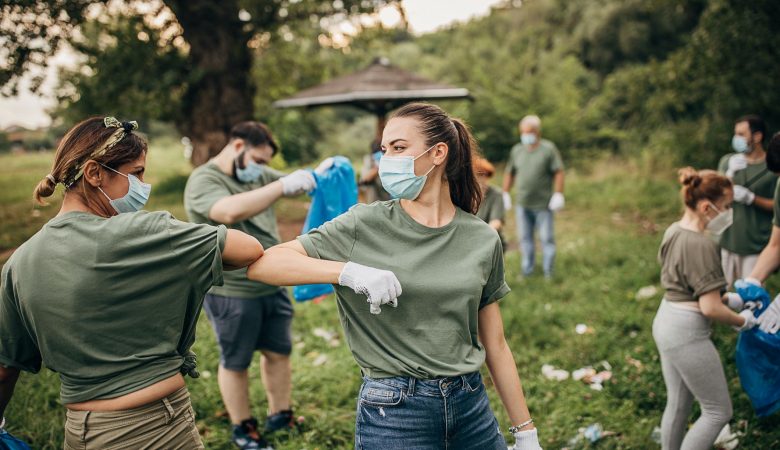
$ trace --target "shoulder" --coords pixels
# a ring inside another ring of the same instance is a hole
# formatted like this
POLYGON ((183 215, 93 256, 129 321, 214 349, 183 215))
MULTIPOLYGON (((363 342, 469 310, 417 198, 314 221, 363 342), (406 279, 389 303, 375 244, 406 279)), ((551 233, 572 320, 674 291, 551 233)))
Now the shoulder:
POLYGON ((479 242, 482 246, 486 243, 491 243, 500 242, 499 236, 496 230, 488 225, 487 223, 475 215, 466 212, 458 208, 458 211, 456 219, 458 222, 458 226, 459 232, 468 237, 468 239, 474 242, 479 242))
POLYGON ((720 158, 718 165, 719 168, 726 165, 731 157, 735 155, 735 153, 727 153, 720 158))
POLYGON ((544 149, 549 152, 556 153, 557 155, 558 150, 557 146, 551 141, 546 139, 541 139, 540 142, 540 147, 544 149))
POLYGON ((114 229, 120 229, 125 230, 139 234, 159 233, 167 229, 172 221, 176 220, 168 211, 142 211, 135 212, 119 214, 106 220, 106 225, 114 229))
POLYGON ((380 221, 385 219, 392 213, 395 208, 399 208, 401 204, 396 200, 388 200, 386 201, 378 201, 368 204, 359 203, 353 206, 345 213, 353 216, 357 220, 362 222, 373 221, 380 221))

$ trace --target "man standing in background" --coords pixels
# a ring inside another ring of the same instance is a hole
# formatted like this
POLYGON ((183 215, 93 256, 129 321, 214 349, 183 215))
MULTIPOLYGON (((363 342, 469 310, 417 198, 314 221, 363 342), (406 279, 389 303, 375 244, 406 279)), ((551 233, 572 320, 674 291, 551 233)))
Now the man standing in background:
POLYGON ((722 233, 720 241, 723 271, 730 287, 735 280, 748 276, 753 269, 763 248, 768 244, 772 228, 773 210, 773 197, 778 177, 767 168, 766 153, 762 145, 766 134, 766 127, 762 119, 755 115, 747 115, 736 120, 732 142, 733 152, 722 157, 717 169, 731 178, 734 184, 733 224, 722 233))
POLYGON ((503 184, 503 197, 504 205, 507 210, 511 208, 511 199, 509 191, 517 180, 516 201, 517 205, 516 216, 522 259, 521 268, 523 277, 533 274, 535 262, 534 230, 538 230, 542 247, 544 276, 549 280, 552 276, 556 251, 553 214, 563 208, 565 203, 563 194, 564 182, 564 167, 559 151, 553 143, 541 137, 541 121, 538 116, 530 115, 523 118, 519 124, 521 142, 512 147, 506 166, 503 184))

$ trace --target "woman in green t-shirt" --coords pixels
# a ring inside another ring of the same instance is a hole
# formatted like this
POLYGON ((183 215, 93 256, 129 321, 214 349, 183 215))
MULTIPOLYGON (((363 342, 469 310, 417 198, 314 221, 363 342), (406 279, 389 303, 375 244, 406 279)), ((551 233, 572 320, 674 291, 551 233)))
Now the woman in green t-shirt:
POLYGON ((476 145, 467 126, 432 104, 413 103, 400 108, 387 123, 383 133, 379 173, 383 186, 396 199, 356 207, 296 240, 272 248, 247 271, 250 278, 276 285, 335 283, 339 313, 349 347, 364 376, 357 406, 355 448, 404 449, 408 448, 505 449, 506 444, 491 408, 478 370, 486 361, 493 382, 514 426, 510 429, 516 440, 515 449, 539 450, 537 434, 528 410, 511 350, 506 342, 497 300, 509 293, 504 277, 502 248, 497 232, 474 215, 482 198, 472 166, 476 145))
POLYGON ((33 197, 41 204, 62 183, 65 193, 59 213, 16 250, 3 268, 0 291, 0 416, 4 413, 21 370, 37 373, 43 365, 59 373, 61 381, 60 401, 67 407, 64 448, 147 448, 188 449, 202 448, 183 375, 197 376, 194 355, 190 351, 204 294, 213 285, 222 283, 222 269, 245 267, 262 255, 262 246, 253 238, 236 230, 177 221, 167 212, 141 212, 152 187, 144 182, 147 143, 134 132, 138 124, 109 118, 90 118, 74 126, 60 141, 51 171, 36 187, 33 197))
POLYGON ((732 410, 727 383, 719 355, 710 338, 712 320, 730 325, 740 332, 752 328, 756 323, 751 310, 745 310, 738 314, 731 310, 741 310, 744 302, 734 293, 723 295, 727 285, 721 264, 719 248, 709 234, 718 235, 730 225, 731 204, 733 199, 733 188, 730 180, 717 172, 706 170, 698 172, 690 167, 679 171, 685 210, 682 218, 666 229, 659 252, 661 266, 661 281, 665 294, 653 323, 652 333, 659 351, 663 375, 667 390, 667 402, 661 425, 661 441, 663 450, 692 449, 710 449, 722 428, 730 421, 732 410), (701 415, 691 428, 687 429, 688 419, 694 398, 701 404, 701 415))

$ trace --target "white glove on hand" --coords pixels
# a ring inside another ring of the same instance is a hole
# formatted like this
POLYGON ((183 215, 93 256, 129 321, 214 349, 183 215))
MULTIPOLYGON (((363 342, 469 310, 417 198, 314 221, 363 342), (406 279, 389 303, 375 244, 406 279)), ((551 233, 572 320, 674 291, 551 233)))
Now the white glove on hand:
POLYGON ((750 205, 754 202, 756 194, 751 191, 743 186, 738 185, 734 185, 733 187, 734 201, 740 203, 750 205))
POLYGON ((511 210, 512 206, 512 200, 510 195, 507 191, 502 193, 503 204, 505 211, 507 211, 511 210))
POLYGON ((780 300, 778 300, 779 295, 759 317, 757 320, 761 331, 772 334, 777 333, 780 328, 780 300))
POLYGON ((303 192, 309 192, 316 188, 316 182, 312 174, 305 170, 297 170, 286 176, 280 178, 283 188, 283 196, 292 196, 297 195, 303 192))
POLYGON ((742 332, 751 329, 757 325, 757 321, 753 314, 752 310, 746 309, 738 314, 745 319, 745 323, 739 327, 733 327, 738 332, 742 332))
POLYGON ((507 450, 542 450, 538 440, 537 430, 535 428, 530 430, 520 431, 514 433, 515 440, 515 444, 507 450))
POLYGON ((5 417, 3 416, 0 420, 0 433, 4 432, 5 431, 6 421, 5 417))
POLYGON ((726 177, 732 178, 736 172, 744 169, 747 167, 748 163, 745 155, 740 154, 734 155, 729 158, 728 167, 726 173, 726 177))
POLYGON ((555 192, 552 196, 548 204, 548 209, 554 212, 556 212, 564 208, 565 204, 565 200, 563 194, 559 192, 555 192))
POLYGON ((367 300, 370 304, 370 312, 378 315, 381 311, 380 305, 388 304, 393 307, 397 307, 397 299, 402 293, 402 289, 400 283, 394 273, 390 271, 377 269, 351 262, 347 262, 341 272, 338 281, 339 285, 345 286, 351 288, 355 293, 366 295, 367 300))
POLYGON ((314 169, 314 172, 318 175, 323 175, 329 169, 333 166, 334 162, 334 161, 333 157, 329 157, 325 159, 314 169))
POLYGON ((741 311, 744 306, 744 302, 740 295, 736 293, 728 292, 725 294, 726 298, 726 303, 729 308, 737 312, 741 311))

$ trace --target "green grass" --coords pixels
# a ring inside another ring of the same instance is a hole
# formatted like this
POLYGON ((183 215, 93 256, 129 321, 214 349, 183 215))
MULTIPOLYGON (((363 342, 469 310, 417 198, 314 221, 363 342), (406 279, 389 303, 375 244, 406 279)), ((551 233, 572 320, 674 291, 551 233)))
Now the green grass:
MULTIPOLYGON (((567 209, 556 216, 559 253, 556 278, 550 283, 536 276, 518 282, 519 256, 515 249, 506 254, 507 278, 513 290, 501 303, 507 333, 544 448, 553 449, 564 447, 580 428, 596 422, 615 434, 594 445, 580 443, 572 448, 633 449, 657 448, 649 436, 659 422, 665 401, 665 391, 650 326, 661 296, 639 301, 634 295, 641 286, 658 285, 659 269, 655 258, 662 231, 680 212, 678 193, 671 173, 656 178, 627 163, 612 162, 594 167, 588 174, 571 173, 567 180, 567 209), (571 379, 561 382, 547 380, 539 372, 543 363, 570 370, 608 360, 615 377, 599 392, 571 379), (573 330, 579 322, 592 327, 593 333, 579 335, 573 330)), ((344 343, 333 298, 319 304, 296 304, 293 363, 294 401, 296 413, 306 416, 307 428, 303 434, 275 442, 278 449, 352 448, 355 398, 360 382, 359 371, 344 343), (339 332, 340 345, 333 347, 311 333, 316 326, 339 332), (328 356, 327 364, 316 367, 312 364, 319 354, 328 356)), ((0 194, 2 201, 0 244, 2 249, 15 248, 57 211, 57 204, 34 210, 28 198, 34 185, 48 170, 51 154, 0 157, 0 194)), ((38 376, 23 375, 7 413, 10 431, 31 442, 35 449, 60 449, 64 409, 57 403, 59 384, 56 374, 43 370, 38 376)), ((203 377, 188 381, 204 442, 209 449, 228 449, 229 425, 215 380, 218 356, 214 335, 202 316, 195 348, 203 377)), ((715 326, 714 339, 721 352, 734 403, 733 426, 745 432, 740 449, 780 448, 780 421, 777 416, 761 420, 755 416, 740 386, 733 358, 736 334, 727 327, 715 326)), ((153 143, 149 158, 148 179, 154 186, 149 209, 167 209, 184 218, 180 195, 189 169, 173 141, 153 143)), ((305 211, 302 199, 284 200, 277 208, 282 223, 299 224, 305 211)), ((255 414, 265 417, 264 398, 257 362, 250 368, 254 380, 251 391, 255 414)), ((503 428, 510 425, 493 388, 489 388, 492 405, 503 428)), ((514 220, 510 216, 506 235, 514 242, 514 220)))

